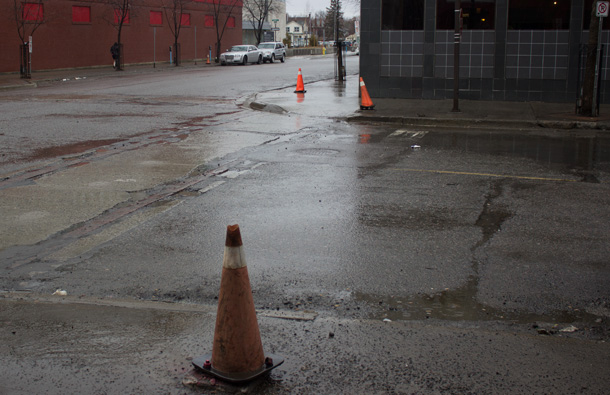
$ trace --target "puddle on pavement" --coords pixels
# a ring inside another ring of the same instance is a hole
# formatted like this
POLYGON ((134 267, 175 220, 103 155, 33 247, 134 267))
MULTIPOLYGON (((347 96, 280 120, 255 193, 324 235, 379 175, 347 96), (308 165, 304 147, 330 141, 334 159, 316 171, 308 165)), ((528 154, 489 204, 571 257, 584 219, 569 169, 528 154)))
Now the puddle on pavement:
POLYGON ((52 158, 62 156, 82 153, 90 150, 96 148, 117 143, 125 140, 123 139, 109 139, 103 140, 88 141, 56 146, 37 149, 28 159, 31 160, 36 160, 52 158))
POLYGON ((336 97, 343 97, 345 96, 346 88, 346 82, 336 81, 332 88, 333 88, 333 93, 334 93, 336 97))
MULTIPOLYGON (((584 182, 599 182, 594 171, 610 171, 610 137, 591 136, 583 137, 571 135, 560 137, 555 137, 536 135, 527 135, 492 133, 444 132, 430 132, 426 133, 403 131, 392 131, 389 137, 405 137, 416 142, 424 149, 429 148, 459 150, 484 154, 503 156, 527 158, 548 166, 555 167, 559 166, 564 167, 582 176, 584 182)), ((373 138, 366 142, 376 142, 373 138)))
POLYGON ((355 301, 364 302, 373 307, 374 311, 369 318, 377 320, 389 319, 393 321, 435 319, 453 321, 506 321, 519 324, 528 324, 538 322, 568 324, 578 322, 595 323, 599 317, 589 313, 575 309, 570 311, 557 311, 547 314, 538 314, 527 311, 497 309, 481 303, 476 300, 478 281, 473 275, 463 287, 451 290, 446 289, 438 293, 430 294, 419 294, 403 296, 383 296, 354 292, 355 301))

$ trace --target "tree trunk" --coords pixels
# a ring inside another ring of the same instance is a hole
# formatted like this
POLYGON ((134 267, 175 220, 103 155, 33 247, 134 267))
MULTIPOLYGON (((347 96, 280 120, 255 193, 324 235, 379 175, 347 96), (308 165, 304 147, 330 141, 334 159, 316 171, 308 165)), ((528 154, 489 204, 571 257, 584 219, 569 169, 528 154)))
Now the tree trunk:
POLYGON ((179 66, 179 61, 180 63, 179 57, 179 53, 177 37, 176 38, 174 44, 174 65, 175 67, 179 66))
POLYGON ((585 68, 585 72, 583 84, 581 115, 590 116, 594 116, 593 100, 594 96, 595 72, 597 56, 598 34, 600 28, 599 23, 599 19, 596 15, 596 0, 593 0, 590 25, 585 68))

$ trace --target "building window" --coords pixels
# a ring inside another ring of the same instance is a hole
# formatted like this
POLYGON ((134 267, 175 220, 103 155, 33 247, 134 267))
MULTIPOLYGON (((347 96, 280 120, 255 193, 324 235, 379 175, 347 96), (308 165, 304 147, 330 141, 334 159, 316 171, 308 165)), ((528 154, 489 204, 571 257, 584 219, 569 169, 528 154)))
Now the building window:
POLYGON ((299 33, 300 31, 300 27, 294 27, 294 31, 295 33, 299 33))
POLYGON ((163 23, 163 15, 161 11, 150 11, 150 17, 149 15, 150 25, 162 25, 163 23))
POLYGON ((180 17, 180 22, 181 26, 190 26, 191 24, 190 14, 181 14, 180 17))
MULTIPOLYGON (((465 30, 493 30, 495 25, 495 6, 496 0, 478 0, 474 1, 461 1, 462 15, 462 28, 465 30)), ((454 30, 455 0, 437 0, 437 30, 454 30)))
POLYGON ((43 4, 35 3, 23 3, 22 10, 22 19, 25 21, 39 22, 43 21, 44 17, 43 8, 43 4))
POLYGON ((91 23, 91 8, 88 6, 72 6, 72 21, 75 23, 91 23))
POLYGON ((545 3, 529 0, 509 0, 508 29, 521 30, 565 30, 569 29, 569 25, 571 2, 568 0, 544 2, 545 3))
POLYGON ((231 16, 227 19, 227 27, 231 28, 235 28, 236 24, 235 23, 235 17, 231 16))
POLYGON ((286 32, 289 33, 290 33, 290 27, 286 27, 286 32))
POLYGON ((214 16, 212 15, 205 15, 204 18, 204 27, 213 27, 214 25, 214 16))
POLYGON ((412 0, 408 1, 398 0, 382 0, 382 30, 423 30, 424 12, 424 0, 412 0))
MULTIPOLYGON (((114 12, 114 24, 120 24, 122 13, 123 10, 119 9, 115 9, 114 12)), ((125 13, 123 16, 123 24, 129 24, 130 22, 130 15, 129 10, 125 10, 124 9, 125 13)))

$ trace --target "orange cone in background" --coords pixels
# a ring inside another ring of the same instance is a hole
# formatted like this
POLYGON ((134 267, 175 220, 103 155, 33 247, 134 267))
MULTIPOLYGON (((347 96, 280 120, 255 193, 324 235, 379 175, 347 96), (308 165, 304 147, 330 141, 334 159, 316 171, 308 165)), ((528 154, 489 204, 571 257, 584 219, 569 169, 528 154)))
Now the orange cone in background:
POLYGON ((193 359, 192 364, 203 372, 232 383, 237 383, 249 381, 267 372, 283 363, 283 358, 270 354, 264 354, 258 325, 240 232, 238 224, 227 227, 223 265, 212 353, 193 359))
POLYGON ((301 68, 299 68, 297 80, 297 84, 296 89, 294 93, 305 93, 306 91, 304 88, 304 84, 302 75, 301 68))
POLYGON ((211 64, 210 60, 210 56, 208 55, 207 57, 206 64, 211 64))
POLYGON ((362 77, 360 77, 361 102, 360 109, 363 110, 372 110, 374 109, 374 105, 369 95, 362 77))

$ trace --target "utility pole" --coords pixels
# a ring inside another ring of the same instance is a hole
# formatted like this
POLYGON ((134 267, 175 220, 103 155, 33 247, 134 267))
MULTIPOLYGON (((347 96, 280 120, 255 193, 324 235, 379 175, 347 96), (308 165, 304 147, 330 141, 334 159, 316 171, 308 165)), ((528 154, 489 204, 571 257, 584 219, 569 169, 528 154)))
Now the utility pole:
POLYGON ((335 41, 338 53, 337 59, 338 67, 337 66, 338 74, 338 81, 344 81, 343 63, 342 50, 342 43, 339 39, 339 28, 340 24, 338 19, 339 15, 338 9, 335 9, 335 41))

